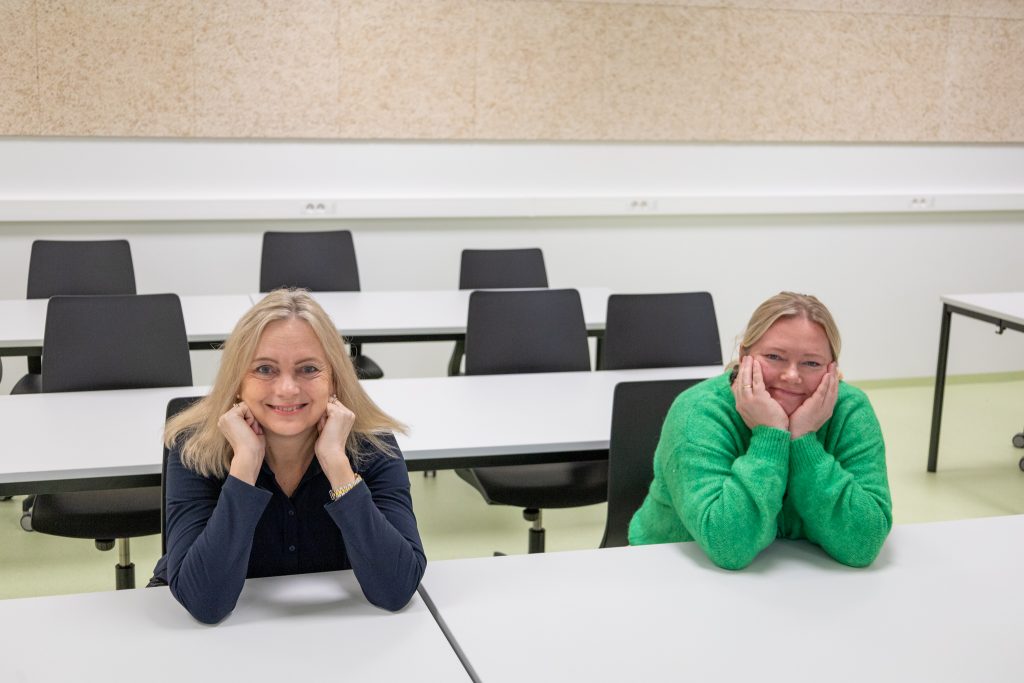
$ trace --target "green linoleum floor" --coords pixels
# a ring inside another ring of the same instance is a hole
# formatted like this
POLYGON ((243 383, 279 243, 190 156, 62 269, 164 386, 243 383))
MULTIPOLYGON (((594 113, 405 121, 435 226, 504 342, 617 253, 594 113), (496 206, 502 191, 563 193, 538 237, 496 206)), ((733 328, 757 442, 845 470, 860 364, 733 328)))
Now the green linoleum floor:
MULTIPOLYGON (((932 385, 869 385, 867 390, 883 427, 887 445, 889 473, 896 524, 1024 513, 1024 476, 1017 464, 1024 451, 1013 448, 1010 438, 1024 427, 1024 380, 993 380, 948 385, 938 473, 925 473, 932 398, 932 385)), ((411 473, 414 504, 429 560, 491 555, 496 550, 510 554, 526 552, 528 522, 522 521, 520 509, 484 505, 478 494, 452 472, 440 471, 435 478, 411 473)), ((113 589, 116 551, 99 552, 91 540, 63 539, 20 530, 20 498, 0 502, 0 598, 108 590, 113 589)), ((598 505, 575 509, 544 512, 548 551, 597 547, 603 534, 605 506, 598 505)), ((159 536, 132 540, 132 556, 137 568, 137 585, 144 585, 159 554, 159 536)))

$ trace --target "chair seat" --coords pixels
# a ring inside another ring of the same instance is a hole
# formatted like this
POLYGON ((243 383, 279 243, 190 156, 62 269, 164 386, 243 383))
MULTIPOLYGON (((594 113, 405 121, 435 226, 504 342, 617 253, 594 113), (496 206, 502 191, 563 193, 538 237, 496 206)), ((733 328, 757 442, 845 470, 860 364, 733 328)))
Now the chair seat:
POLYGON ((33 373, 29 373, 20 378, 12 388, 11 394, 29 394, 42 393, 42 378, 41 374, 33 373))
POLYGON ((358 378, 361 379, 381 379, 384 375, 383 370, 377 363, 367 356, 361 354, 351 358, 358 378))
POLYGON ((73 538, 108 539, 137 537, 160 533, 161 499, 160 487, 153 486, 102 491, 91 491, 36 495, 32 513, 32 528, 37 532, 73 538))
POLYGON ((584 462, 513 466, 504 466, 456 470, 457 474, 480 492, 488 504, 502 504, 525 508, 563 508, 590 505, 604 502, 607 498, 608 469, 606 459, 584 462))

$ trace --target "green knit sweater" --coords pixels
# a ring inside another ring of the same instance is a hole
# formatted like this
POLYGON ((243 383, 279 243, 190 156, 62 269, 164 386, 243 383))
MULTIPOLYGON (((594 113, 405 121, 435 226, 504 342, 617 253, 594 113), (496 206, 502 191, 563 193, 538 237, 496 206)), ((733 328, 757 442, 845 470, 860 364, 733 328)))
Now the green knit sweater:
POLYGON ((820 430, 791 441, 789 432, 761 425, 750 431, 736 409, 727 374, 704 381, 681 394, 675 401, 666 418, 654 459, 654 478, 647 497, 631 521, 628 538, 633 545, 696 540, 715 564, 728 569, 742 569, 777 537, 812 540, 839 562, 852 566, 866 566, 875 559, 891 527, 892 518, 882 434, 871 405, 861 390, 841 382, 833 415, 820 430))

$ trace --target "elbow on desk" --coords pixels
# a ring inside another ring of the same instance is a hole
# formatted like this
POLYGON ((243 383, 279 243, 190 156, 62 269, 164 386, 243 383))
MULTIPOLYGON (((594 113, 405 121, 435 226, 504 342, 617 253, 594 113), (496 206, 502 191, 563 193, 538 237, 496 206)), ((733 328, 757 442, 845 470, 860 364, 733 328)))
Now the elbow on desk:
POLYGON ((182 595, 171 585, 171 591, 175 598, 189 613, 196 620, 206 625, 216 625, 225 619, 234 610, 234 605, 212 604, 203 600, 202 596, 189 598, 182 595))
POLYGON ((835 560, 845 565, 856 568, 865 568, 871 565, 880 553, 884 541, 884 537, 876 541, 865 541, 853 547, 845 548, 836 551, 825 549, 835 560))
POLYGON ((373 582, 368 585, 361 582, 364 595, 369 602, 376 607, 392 612, 400 611, 411 601, 425 572, 426 564, 426 558, 421 554, 417 553, 404 576, 393 576, 390 581, 382 582, 373 582))

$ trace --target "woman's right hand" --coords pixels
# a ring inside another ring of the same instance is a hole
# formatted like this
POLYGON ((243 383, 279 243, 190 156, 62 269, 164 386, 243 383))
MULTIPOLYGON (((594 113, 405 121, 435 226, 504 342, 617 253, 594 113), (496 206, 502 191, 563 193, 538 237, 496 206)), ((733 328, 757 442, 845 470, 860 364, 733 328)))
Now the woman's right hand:
POLYGON ((783 408, 768 392, 764 383, 762 369, 759 362, 749 355, 741 359, 738 374, 732 386, 736 407, 745 424, 751 429, 761 425, 785 430, 789 430, 789 419, 783 408))
POLYGON ((256 420, 246 403, 238 402, 218 419, 218 427, 227 440, 233 451, 229 474, 251 485, 255 485, 265 454, 266 442, 262 427, 256 420))

